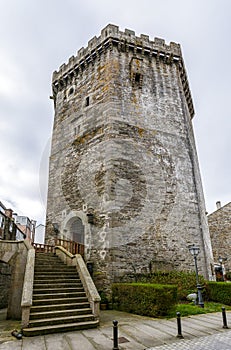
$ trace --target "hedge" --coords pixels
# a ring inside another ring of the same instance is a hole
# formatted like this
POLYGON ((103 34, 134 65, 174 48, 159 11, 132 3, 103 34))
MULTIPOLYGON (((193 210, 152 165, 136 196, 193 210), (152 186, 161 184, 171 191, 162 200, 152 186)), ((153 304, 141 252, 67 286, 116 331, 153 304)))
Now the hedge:
MULTIPOLYGON (((185 300, 188 294, 197 292, 196 283, 196 276, 195 272, 170 271, 166 272, 160 271, 150 273, 146 274, 132 274, 124 276, 120 282, 124 283, 128 282, 149 283, 156 284, 173 285, 177 285, 178 289, 178 300, 185 300)), ((203 276, 199 275, 199 282, 203 287, 205 283, 203 276)))
POLYGON ((227 305, 231 305, 231 283, 219 282, 207 282, 206 287, 207 296, 210 301, 218 302, 227 305))
POLYGON ((113 308, 122 311, 153 317, 163 316, 167 315, 169 311, 173 310, 177 302, 177 286, 169 285, 150 284, 134 283, 117 283, 112 285, 112 294, 113 308))

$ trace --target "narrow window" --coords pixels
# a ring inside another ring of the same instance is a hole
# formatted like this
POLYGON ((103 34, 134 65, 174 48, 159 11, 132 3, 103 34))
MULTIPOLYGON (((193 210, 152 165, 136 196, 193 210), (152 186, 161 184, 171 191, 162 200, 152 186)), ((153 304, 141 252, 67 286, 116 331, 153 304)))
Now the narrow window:
POLYGON ((73 87, 71 88, 70 89, 68 93, 68 97, 69 96, 74 93, 74 88, 73 87))
POLYGON ((89 106, 90 102, 90 98, 88 97, 86 97, 85 105, 86 107, 89 106))
POLYGON ((135 73, 135 83, 138 83, 139 85, 141 78, 141 74, 139 73, 135 73))

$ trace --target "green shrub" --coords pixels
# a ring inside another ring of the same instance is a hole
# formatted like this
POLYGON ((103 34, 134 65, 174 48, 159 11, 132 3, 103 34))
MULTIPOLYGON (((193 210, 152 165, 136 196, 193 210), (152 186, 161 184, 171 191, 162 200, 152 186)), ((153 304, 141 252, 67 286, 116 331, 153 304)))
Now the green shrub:
POLYGON ((227 272, 226 273, 226 279, 230 281, 231 281, 231 271, 227 272))
POLYGON ((228 305, 231 305, 231 283, 219 282, 207 282, 206 287, 207 296, 210 301, 213 301, 228 305))
MULTIPOLYGON (((166 272, 158 271, 153 273, 143 274, 132 274, 128 276, 124 277, 124 281, 121 282, 132 282, 132 281, 144 283, 162 284, 166 284, 177 285, 178 289, 177 293, 179 300, 186 300, 187 295, 191 293, 197 292, 196 283, 196 274, 193 272, 188 272, 172 271, 166 272)), ((202 286, 206 283, 204 279, 203 276, 199 276, 199 281, 202 286)))
POLYGON ((118 283, 112 285, 112 292, 113 308, 122 311, 143 315, 154 317, 163 316, 167 315, 174 307, 177 302, 177 287, 172 285, 168 285, 133 283, 118 283))

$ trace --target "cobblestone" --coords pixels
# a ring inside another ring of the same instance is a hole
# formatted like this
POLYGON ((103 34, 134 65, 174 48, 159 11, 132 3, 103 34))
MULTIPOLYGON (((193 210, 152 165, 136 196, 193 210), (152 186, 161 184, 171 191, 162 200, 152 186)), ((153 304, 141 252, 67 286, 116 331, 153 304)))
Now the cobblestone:
POLYGON ((225 332, 223 332, 219 334, 216 334, 199 338, 200 339, 186 340, 181 340, 181 342, 178 342, 166 345, 159 346, 146 349, 147 350, 201 350, 230 350, 231 348, 231 332, 230 330, 225 332))

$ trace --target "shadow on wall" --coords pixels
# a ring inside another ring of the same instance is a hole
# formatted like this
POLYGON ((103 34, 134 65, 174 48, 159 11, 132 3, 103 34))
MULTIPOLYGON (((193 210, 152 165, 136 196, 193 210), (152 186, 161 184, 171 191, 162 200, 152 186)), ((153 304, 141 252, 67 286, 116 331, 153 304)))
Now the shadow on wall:
POLYGON ((0 261, 0 309, 4 309, 8 307, 8 303, 9 293, 11 281, 11 271, 12 267, 8 264, 4 262, 0 261))

